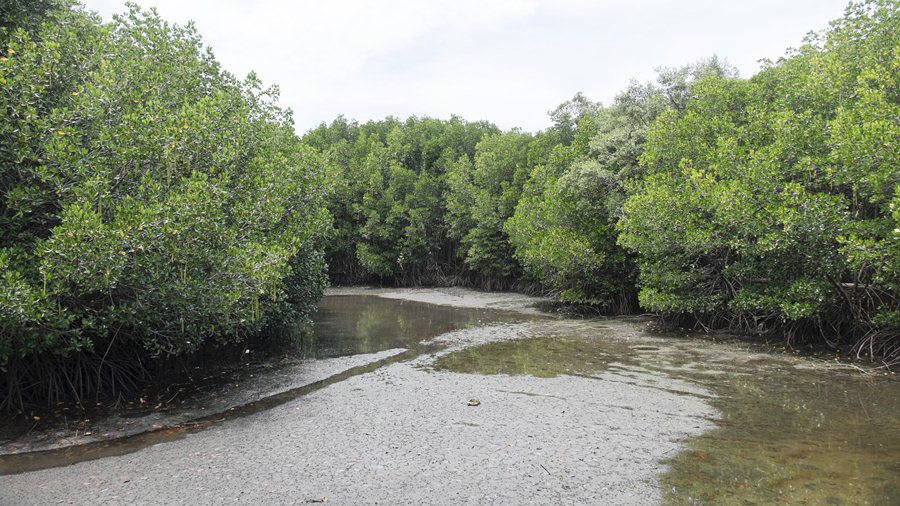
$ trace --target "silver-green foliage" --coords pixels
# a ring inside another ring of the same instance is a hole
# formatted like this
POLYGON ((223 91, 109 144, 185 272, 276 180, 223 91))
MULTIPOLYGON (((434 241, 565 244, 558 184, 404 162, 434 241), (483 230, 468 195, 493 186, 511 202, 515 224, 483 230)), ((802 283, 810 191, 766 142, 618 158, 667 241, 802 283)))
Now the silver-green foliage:
POLYGON ((237 340, 261 329, 274 315, 284 315, 292 301, 304 313, 323 287, 321 254, 317 242, 329 223, 321 194, 320 155, 299 143, 294 133, 289 112, 276 107, 277 89, 264 89, 253 75, 242 82, 223 71, 191 26, 172 26, 155 14, 133 8, 107 25, 77 8, 53 11, 35 30, 10 30, 0 64, 0 220, 0 368, 18 359, 44 354, 65 356, 73 352, 102 352, 111 345, 132 344, 152 355, 187 353, 207 343, 237 340))
POLYGON ((894 1, 872 1, 854 5, 822 35, 810 36, 805 45, 746 81, 711 76, 700 81, 685 109, 666 112, 651 127, 642 161, 646 177, 632 184, 620 230, 620 243, 638 255, 642 306, 659 311, 689 313, 715 323, 754 329, 787 323, 792 330, 817 332, 840 339, 897 325, 900 256, 897 247, 896 193, 900 178, 900 77, 897 36, 900 31, 900 10, 894 1))

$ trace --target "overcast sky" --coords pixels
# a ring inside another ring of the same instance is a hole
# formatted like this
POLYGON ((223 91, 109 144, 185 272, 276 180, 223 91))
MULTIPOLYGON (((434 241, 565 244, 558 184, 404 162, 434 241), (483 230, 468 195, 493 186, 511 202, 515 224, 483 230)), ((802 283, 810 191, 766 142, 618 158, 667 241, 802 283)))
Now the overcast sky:
MULTIPOLYGON (((608 103, 631 79, 650 80, 658 66, 677 66, 716 54, 737 67, 744 78, 757 72, 759 58, 777 59, 789 47, 798 47, 807 31, 825 29, 829 20, 841 17, 846 0, 709 0, 689 1, 623 0, 399 0, 391 1, 337 0, 288 1, 268 0, 135 0, 144 7, 155 6, 163 18, 181 24, 191 19, 225 68, 241 77, 253 69, 267 83, 281 86, 281 104, 294 110, 298 134, 340 114, 363 121, 392 115, 403 118, 412 115, 446 118, 455 113, 469 120, 487 119, 506 129, 518 126, 531 132, 550 126, 546 112, 580 91, 592 99, 608 103)), ((126 8, 121 0, 82 0, 106 19, 126 8)))

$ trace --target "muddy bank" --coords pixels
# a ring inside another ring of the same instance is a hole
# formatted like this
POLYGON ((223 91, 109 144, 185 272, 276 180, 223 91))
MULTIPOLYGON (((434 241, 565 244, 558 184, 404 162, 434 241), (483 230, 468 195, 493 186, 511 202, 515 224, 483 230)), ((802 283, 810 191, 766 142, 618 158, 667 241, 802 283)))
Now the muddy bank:
POLYGON ((269 410, 221 424, 171 444, 153 446, 136 453, 20 475, 0 477, 0 499, 31 505, 70 499, 76 503, 181 503, 185 490, 191 490, 191 504, 218 504, 224 502, 293 504, 323 496, 338 504, 370 504, 402 500, 425 504, 446 504, 462 502, 529 503, 585 503, 648 504, 662 499, 655 478, 665 467, 660 461, 677 452, 683 439, 711 429, 716 412, 703 399, 709 394, 681 381, 610 371, 594 378, 565 375, 547 378, 524 375, 480 375, 434 369, 438 360, 474 346, 532 338, 543 329, 541 322, 510 325, 493 325, 451 332, 435 339, 450 348, 350 378, 269 410), (481 401, 479 406, 466 405, 473 397, 481 401))
POLYGON ((510 504, 651 504, 665 502, 676 504, 900 504, 900 490, 894 478, 900 470, 900 386, 896 381, 822 360, 767 352, 766 348, 747 342, 722 342, 656 334, 644 319, 569 319, 535 314, 540 299, 456 290, 388 290, 355 288, 331 290, 323 305, 328 315, 319 324, 331 336, 314 347, 324 357, 345 353, 362 360, 368 352, 395 354, 371 365, 341 373, 309 390, 265 397, 233 415, 172 439, 147 439, 124 454, 0 478, 0 504, 124 504, 302 503, 326 497, 331 504, 369 504, 401 501, 428 504, 485 503, 510 504))
POLYGON ((113 440, 184 424, 194 420, 230 410, 267 397, 309 385, 326 379, 339 373, 402 353, 405 349, 394 349, 377 353, 318 360, 307 360, 265 368, 257 368, 254 373, 242 374, 238 383, 221 381, 207 391, 199 391, 183 403, 163 410, 155 409, 153 405, 142 411, 131 410, 106 416, 95 416, 87 418, 74 414, 70 423, 54 423, 43 427, 35 426, 31 431, 0 444, 0 455, 6 455, 48 450, 113 440))
POLYGON ((461 288, 386 288, 364 287, 333 287, 326 290, 326 296, 373 296, 387 299, 411 301, 451 307, 500 310, 545 317, 551 316, 544 310, 553 305, 553 300, 548 298, 529 296, 512 292, 484 292, 461 288))
POLYGON ((251 343, 247 344, 246 364, 236 364, 231 367, 214 365, 212 373, 198 368, 190 374, 190 382, 165 384, 170 378, 160 378, 161 385, 152 397, 136 395, 117 406, 91 406, 85 411, 72 406, 51 410, 38 410, 26 416, 8 417, 0 421, 0 455, 48 450, 115 440, 148 432, 181 426, 281 394, 305 387, 362 366, 375 363, 408 350, 436 335, 489 322, 516 322, 524 317, 508 311, 494 310, 487 306, 442 306, 398 299, 355 297, 325 297, 314 317, 314 328, 285 328, 281 332, 297 334, 295 343, 279 350, 279 354, 270 351, 258 354, 251 343))

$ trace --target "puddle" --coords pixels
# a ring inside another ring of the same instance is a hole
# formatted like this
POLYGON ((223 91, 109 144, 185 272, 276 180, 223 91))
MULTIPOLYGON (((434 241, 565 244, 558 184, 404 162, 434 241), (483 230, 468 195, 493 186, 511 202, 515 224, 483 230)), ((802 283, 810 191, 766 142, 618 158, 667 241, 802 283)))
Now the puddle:
POLYGON ((900 504, 900 382, 871 374, 849 373, 808 359, 770 355, 733 344, 710 343, 636 334, 654 344, 630 342, 609 337, 610 330, 587 322, 578 330, 560 335, 492 343, 452 352, 435 360, 434 369, 482 375, 528 375, 544 378, 566 375, 594 377, 609 381, 611 375, 640 378, 644 384, 654 384, 654 379, 687 381, 715 395, 706 400, 720 412, 717 429, 685 442, 687 449, 668 461, 669 470, 659 479, 666 501, 672 504, 900 504))
POLYGON ((440 357, 434 364, 434 369, 456 372, 487 375, 500 374, 514 375, 525 374, 543 378, 554 377, 561 374, 582 375, 608 370, 612 363, 629 359, 627 353, 629 349, 626 344, 606 341, 596 337, 574 336, 557 336, 504 341, 466 348, 440 357))
POLYGON ((404 300, 395 300, 367 295, 335 295, 324 297, 314 318, 313 333, 300 342, 300 352, 305 358, 325 358, 378 352, 398 348, 408 348, 423 341, 445 333, 477 325, 499 322, 521 320, 523 316, 484 308, 451 307, 404 300))
POLYGON ((758 362, 733 366, 736 373, 717 378, 696 378, 719 395, 711 402, 721 413, 718 429, 689 441, 687 450, 670 461, 670 471, 661 478, 663 490, 670 502, 678 504, 716 504, 737 505, 767 503, 786 504, 883 505, 900 503, 900 385, 897 381, 830 370, 819 371, 793 367, 782 362, 758 362))

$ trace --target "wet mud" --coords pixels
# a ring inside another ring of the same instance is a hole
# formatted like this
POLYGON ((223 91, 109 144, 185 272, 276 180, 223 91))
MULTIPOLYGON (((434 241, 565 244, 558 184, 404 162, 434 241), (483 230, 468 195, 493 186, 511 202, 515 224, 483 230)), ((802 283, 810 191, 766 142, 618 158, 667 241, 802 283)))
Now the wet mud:
POLYGON ((323 302, 316 334, 301 345, 300 362, 257 380, 258 398, 170 428, 64 450, 0 457, 0 478, 0 504, 128 504, 192 504, 251 503, 297 504, 323 499, 340 504, 413 503, 582 504, 899 504, 895 478, 900 470, 900 384, 892 378, 815 359, 775 354, 753 343, 700 340, 661 334, 643 319, 576 320, 540 313, 546 300, 459 290, 391 290, 351 288, 332 290, 323 302), (10 459, 42 456, 47 461, 30 466, 10 459), (95 453, 66 461, 63 453, 77 454, 86 448, 95 453))

